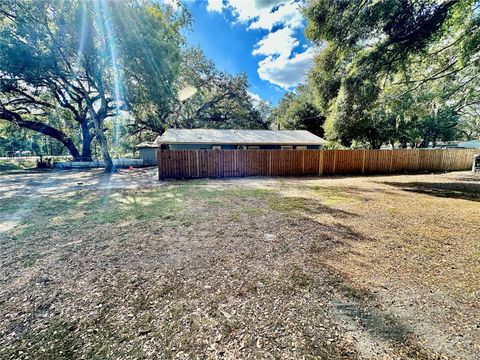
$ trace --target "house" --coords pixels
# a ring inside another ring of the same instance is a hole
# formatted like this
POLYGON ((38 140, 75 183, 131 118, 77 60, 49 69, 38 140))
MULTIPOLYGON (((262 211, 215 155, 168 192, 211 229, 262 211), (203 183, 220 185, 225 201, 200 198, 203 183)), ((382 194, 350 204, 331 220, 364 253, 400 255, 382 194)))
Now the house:
POLYGON ((327 141, 305 130, 241 130, 219 129, 168 129, 165 133, 160 136, 152 143, 144 143, 137 145, 140 155, 144 162, 152 165, 156 164, 156 152, 159 148, 164 149, 176 150, 195 149, 210 149, 214 150, 227 149, 299 149, 318 149, 326 145, 327 141))
POLYGON ((470 140, 472 141, 467 141, 458 143, 457 146, 458 148, 473 149, 480 149, 480 140, 470 140))
POLYGON ((157 163, 157 151, 160 147, 153 142, 144 142, 139 144, 135 147, 139 150, 139 156, 143 161, 143 165, 156 165, 157 163))

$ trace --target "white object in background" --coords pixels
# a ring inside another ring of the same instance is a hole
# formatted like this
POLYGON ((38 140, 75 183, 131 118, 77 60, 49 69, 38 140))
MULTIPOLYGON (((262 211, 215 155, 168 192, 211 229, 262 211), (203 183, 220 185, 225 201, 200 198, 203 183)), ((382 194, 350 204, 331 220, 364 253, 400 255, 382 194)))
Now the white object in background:
POLYGON ((194 87, 190 85, 188 85, 186 86, 178 92, 178 99, 182 102, 195 95, 198 90, 194 87))

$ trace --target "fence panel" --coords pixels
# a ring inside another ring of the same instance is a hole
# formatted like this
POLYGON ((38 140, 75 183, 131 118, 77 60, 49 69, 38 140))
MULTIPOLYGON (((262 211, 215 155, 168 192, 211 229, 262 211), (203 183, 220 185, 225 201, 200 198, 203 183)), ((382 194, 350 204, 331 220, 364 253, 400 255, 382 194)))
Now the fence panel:
POLYGON ((366 154, 366 150, 337 150, 336 157, 335 174, 358 174, 363 172, 364 158, 366 154))
POLYGON ((423 149, 419 151, 419 158, 418 171, 433 171, 442 169, 442 160, 443 150, 435 150, 423 149))
POLYGON ((480 152, 474 149, 401 149, 397 150, 159 150, 157 154, 159 179, 174 178, 237 177, 246 176, 289 176, 352 174, 379 174, 408 172, 468 170, 471 166, 473 154, 480 152))
POLYGON ((395 173, 402 172, 416 172, 418 168, 419 154, 419 150, 413 149, 399 149, 397 150, 393 150, 394 153, 392 159, 392 163, 391 172, 395 173))
POLYGON ((285 153, 284 151, 279 151, 275 152, 271 152, 270 162, 271 170, 270 175, 275 176, 281 176, 285 175, 285 163, 284 159, 285 153))
POLYGON ((316 150, 304 150, 304 175, 318 175, 319 173, 320 157, 320 152, 316 150))
POLYGON ((472 156, 476 153, 480 153, 480 150, 461 149, 454 152, 446 150, 444 154, 443 163, 443 169, 447 171, 467 169, 465 168, 471 168, 472 164, 472 156))
POLYGON ((367 150, 366 152, 365 169, 364 174, 382 174, 389 173, 392 166, 393 150, 367 150))
POLYGON ((443 159, 443 170, 447 171, 456 170, 457 170, 458 165, 462 163, 462 159, 464 156, 465 152, 463 150, 459 150, 454 152, 450 151, 446 151, 444 154, 443 159))
POLYGON ((320 150, 322 153, 323 157, 322 168, 322 172, 320 172, 324 175, 333 175, 335 172, 336 154, 337 150, 320 150))

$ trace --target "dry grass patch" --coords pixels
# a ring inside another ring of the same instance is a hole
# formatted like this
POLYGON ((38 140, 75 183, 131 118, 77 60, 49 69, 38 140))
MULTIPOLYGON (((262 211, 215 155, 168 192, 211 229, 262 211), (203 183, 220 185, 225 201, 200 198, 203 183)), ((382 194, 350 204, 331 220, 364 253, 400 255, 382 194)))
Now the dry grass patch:
POLYGON ((379 358, 403 359, 478 358, 480 351, 474 340, 480 338, 478 299, 480 264, 478 237, 479 203, 473 195, 478 179, 466 174, 434 175, 351 178, 289 179, 250 179, 219 181, 166 182, 160 187, 129 189, 110 188, 80 189, 62 194, 47 194, 33 198, 19 194, 0 204, 0 219, 11 219, 17 213, 16 226, 3 232, 0 241, 0 359, 141 358, 321 358, 332 359, 379 358), (438 195, 449 183, 456 183, 451 197, 438 195), (439 191, 422 191, 434 187, 439 191))

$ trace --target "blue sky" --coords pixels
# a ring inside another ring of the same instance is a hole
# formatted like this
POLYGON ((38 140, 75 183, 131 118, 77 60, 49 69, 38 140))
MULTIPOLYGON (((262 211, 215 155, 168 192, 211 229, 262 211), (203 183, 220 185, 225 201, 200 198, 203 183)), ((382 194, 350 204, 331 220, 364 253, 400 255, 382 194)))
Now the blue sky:
MULTIPOLYGON (((231 73, 237 73, 244 72, 248 75, 251 93, 257 95, 273 104, 277 102, 286 91, 294 89, 297 84, 303 80, 305 71, 309 68, 313 55, 313 46, 304 37, 305 20, 300 11, 298 0, 182 0, 189 9, 193 18, 193 29, 185 33, 189 45, 200 46, 208 57, 214 61, 219 69, 231 73)), ((164 0, 171 3, 176 0, 164 0)))

